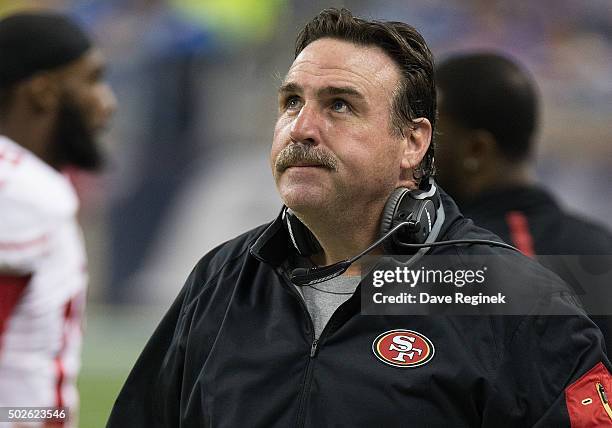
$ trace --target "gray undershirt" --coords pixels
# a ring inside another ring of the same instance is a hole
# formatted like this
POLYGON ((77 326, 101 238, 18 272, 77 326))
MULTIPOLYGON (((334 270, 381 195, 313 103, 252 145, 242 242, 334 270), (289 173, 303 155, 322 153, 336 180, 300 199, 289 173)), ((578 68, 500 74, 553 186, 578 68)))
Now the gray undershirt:
POLYGON ((304 299, 307 308, 313 321, 315 332, 315 337, 318 338, 331 317, 338 307, 351 297, 361 280, 361 276, 340 276, 312 286, 297 287, 304 299), (332 293, 347 293, 345 294, 330 294, 332 293))

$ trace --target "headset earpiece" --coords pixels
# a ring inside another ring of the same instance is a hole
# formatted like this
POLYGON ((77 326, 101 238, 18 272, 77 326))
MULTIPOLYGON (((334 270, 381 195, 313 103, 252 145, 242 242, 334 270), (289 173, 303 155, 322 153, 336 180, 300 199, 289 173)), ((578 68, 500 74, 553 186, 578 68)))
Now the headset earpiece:
POLYGON ((392 237, 384 242, 384 246, 386 254, 392 254, 406 251, 398 249, 398 243, 409 244, 421 244, 426 241, 431 231, 436 219, 436 214, 440 201, 437 189, 433 183, 432 187, 429 191, 417 190, 410 190, 406 188, 399 188, 394 191, 388 199, 382 214, 381 221, 380 236, 384 235, 396 225, 401 222, 409 221, 410 225, 404 227, 400 230, 392 237))
MULTIPOLYGON (((405 196, 405 194, 410 191, 406 188, 401 187, 394 190, 389 197, 386 203, 382 213, 380 226, 380 231, 379 235, 382 236, 389 231, 392 227, 394 219, 396 213, 396 209, 399 205, 399 201, 405 196)), ((387 240, 384 245, 387 251, 388 240, 387 240)))

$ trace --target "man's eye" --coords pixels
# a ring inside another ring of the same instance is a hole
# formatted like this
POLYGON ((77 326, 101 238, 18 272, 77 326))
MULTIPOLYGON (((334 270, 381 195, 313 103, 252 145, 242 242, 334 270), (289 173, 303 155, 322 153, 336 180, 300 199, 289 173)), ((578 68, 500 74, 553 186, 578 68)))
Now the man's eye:
POLYGON ((349 111, 349 107, 347 103, 345 101, 341 100, 334 100, 332 104, 332 110, 336 112, 343 113, 347 112, 349 111))
POLYGON ((298 97, 291 97, 287 99, 285 103, 285 107, 290 110, 294 110, 299 108, 300 104, 300 101, 298 97))

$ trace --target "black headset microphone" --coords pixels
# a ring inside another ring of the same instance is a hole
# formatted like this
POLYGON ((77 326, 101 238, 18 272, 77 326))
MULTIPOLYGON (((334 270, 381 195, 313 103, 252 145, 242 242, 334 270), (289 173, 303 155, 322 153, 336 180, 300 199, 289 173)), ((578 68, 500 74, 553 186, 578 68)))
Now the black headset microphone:
MULTIPOLYGON (((327 266, 307 268, 296 268, 291 271, 291 282, 298 286, 309 286, 323 282, 341 275, 355 262, 378 246, 383 244, 387 253, 392 254, 395 249, 418 249, 442 246, 473 244, 496 246, 518 251, 515 247, 505 243, 486 239, 465 239, 428 242, 433 229, 437 227, 436 236, 444 219, 444 214, 439 194, 435 182, 430 178, 430 187, 428 191, 399 188, 392 193, 385 206, 381 222, 381 237, 356 256, 327 266)), ((320 245, 312 233, 307 228, 290 210, 286 209, 284 214, 285 224, 288 230, 292 243, 300 255, 307 256, 319 253, 321 249, 320 245)))
POLYGON ((319 283, 336 277, 342 274, 356 261, 371 251, 390 237, 398 230, 403 227, 411 225, 411 222, 405 221, 395 226, 383 236, 377 240, 363 251, 354 257, 327 266, 308 268, 297 268, 292 270, 291 275, 291 282, 298 286, 307 286, 319 283))

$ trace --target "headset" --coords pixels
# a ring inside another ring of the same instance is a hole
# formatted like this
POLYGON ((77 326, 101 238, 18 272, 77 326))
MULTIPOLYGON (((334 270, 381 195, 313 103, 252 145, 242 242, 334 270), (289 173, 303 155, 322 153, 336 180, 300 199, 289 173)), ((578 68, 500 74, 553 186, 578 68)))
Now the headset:
MULTIPOLYGON (((395 189, 388 198, 381 217, 380 236, 377 240, 356 256, 327 266, 293 269, 291 273, 291 282, 298 286, 310 286, 337 277, 346 271, 350 265, 381 244, 387 254, 400 254, 412 249, 423 255, 430 247, 466 244, 475 244, 495 246, 520 251, 507 243, 484 239, 467 239, 436 241, 444 221, 445 215, 437 185, 430 177, 427 190, 419 189, 411 190, 403 187, 395 189)), ((322 248, 314 235, 297 217, 289 208, 285 207, 282 214, 283 223, 296 250, 301 256, 308 257, 321 252, 322 248)))

